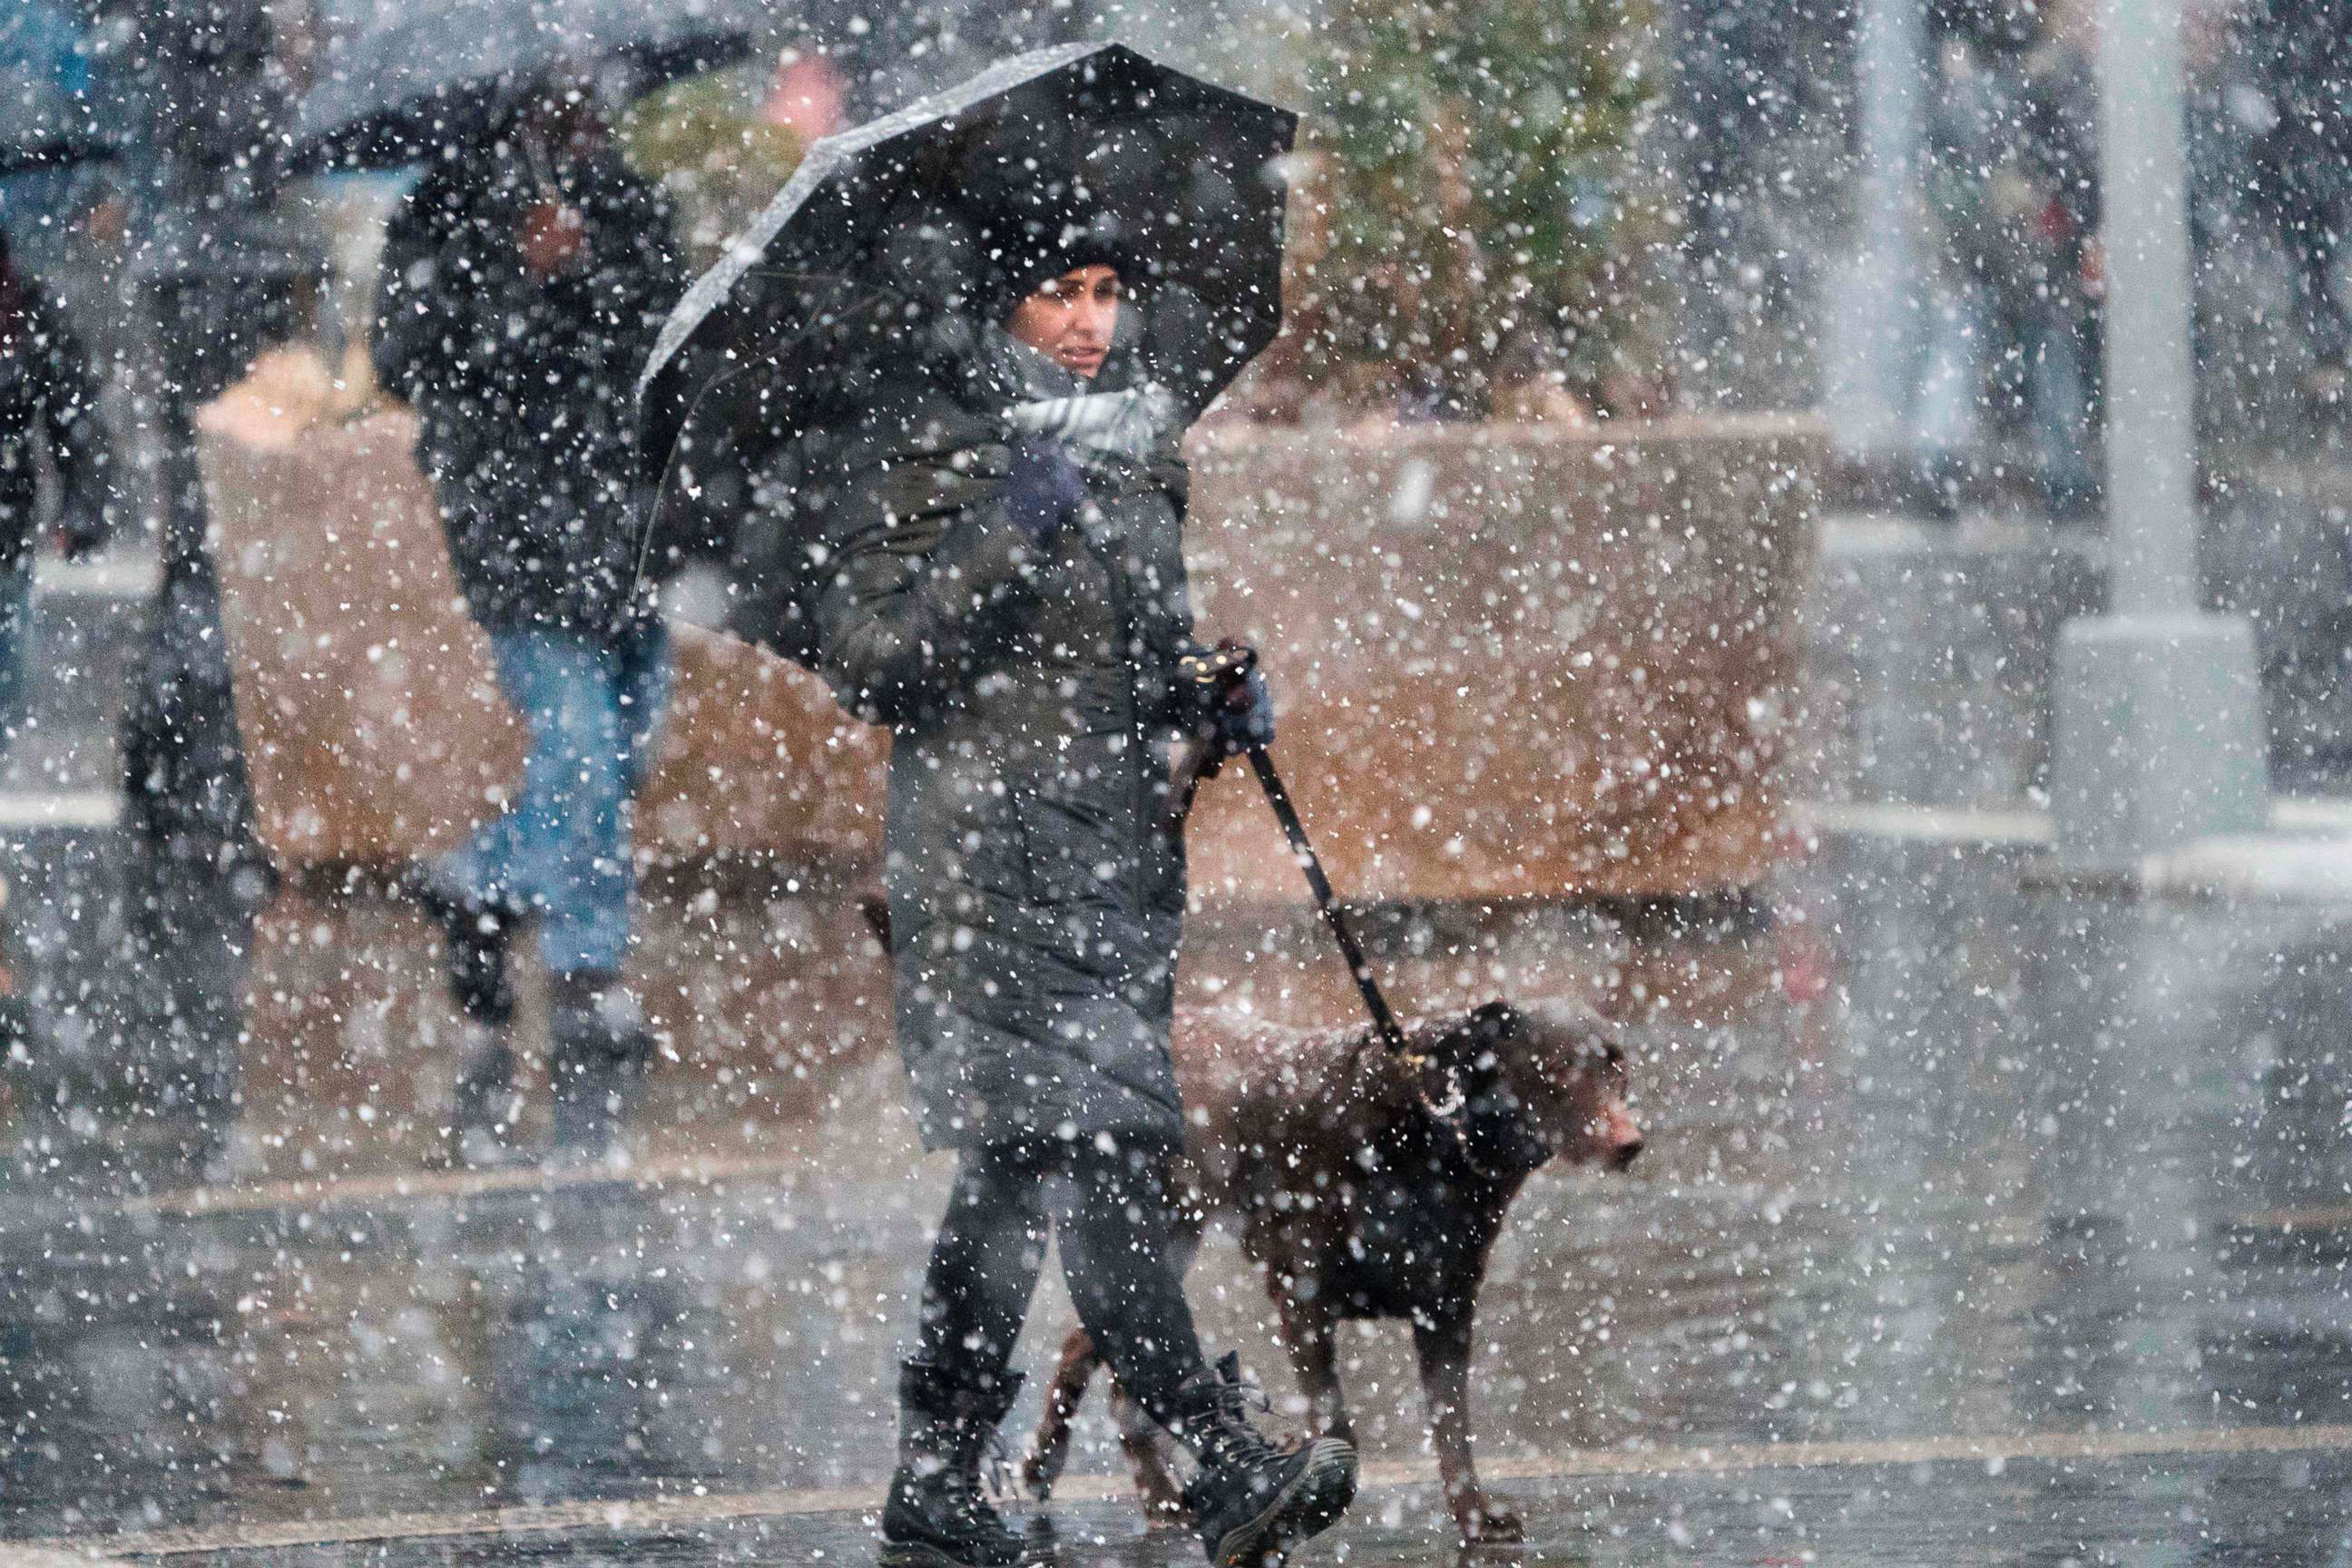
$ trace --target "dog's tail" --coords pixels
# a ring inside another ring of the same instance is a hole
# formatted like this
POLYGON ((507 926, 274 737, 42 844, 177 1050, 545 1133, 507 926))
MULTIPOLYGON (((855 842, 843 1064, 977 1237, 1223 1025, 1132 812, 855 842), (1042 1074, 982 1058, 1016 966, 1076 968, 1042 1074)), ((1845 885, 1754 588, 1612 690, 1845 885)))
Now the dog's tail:
POLYGON ((1040 1421, 1021 1468, 1024 1488, 1039 1502, 1049 1500, 1052 1489, 1066 1467, 1075 1416, 1102 1361, 1094 1343, 1084 1330, 1074 1328, 1065 1341, 1061 1359, 1046 1394, 1040 1421))

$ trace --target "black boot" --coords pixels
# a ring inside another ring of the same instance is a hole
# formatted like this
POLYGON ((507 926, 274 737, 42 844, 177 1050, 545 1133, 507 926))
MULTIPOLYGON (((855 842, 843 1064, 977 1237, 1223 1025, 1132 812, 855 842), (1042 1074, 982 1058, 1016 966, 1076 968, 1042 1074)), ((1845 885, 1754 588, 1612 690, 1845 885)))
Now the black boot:
POLYGON ((505 1167, 520 1163, 524 1153, 516 1140, 516 1121, 520 1108, 513 1087, 514 1055, 502 1031, 470 1023, 466 1027, 466 1053, 459 1068, 452 1107, 448 1155, 453 1167, 479 1169, 505 1167))
POLYGON ((484 898, 464 884, 446 861, 434 860, 418 868, 409 883, 416 898, 444 934, 451 993, 467 1020, 493 1029, 504 1029, 512 1019, 514 999, 508 963, 509 940, 525 911, 508 900, 484 898))
POLYGON ((899 1384, 901 1428, 899 1460, 882 1514, 883 1568, 1011 1568, 1024 1562, 1028 1548, 1023 1534, 1008 1526, 986 1497, 981 1476, 982 1458, 1022 1384, 1018 1375, 1003 1373, 986 1389, 958 1382, 935 1363, 911 1360, 902 1364, 899 1384))
POLYGON ((593 971, 551 977, 550 1026, 554 1097, 551 1154, 557 1159, 595 1161, 604 1158, 635 1107, 656 1043, 633 999, 610 972, 593 971))
POLYGON ((1240 1380, 1237 1356, 1228 1354, 1214 1369, 1203 1368, 1177 1389, 1174 1430, 1201 1463, 1183 1496, 1209 1560, 1217 1568, 1253 1568, 1286 1563, 1288 1549, 1334 1523, 1350 1503, 1356 1488, 1357 1458, 1351 1444, 1331 1436, 1277 1447, 1255 1428, 1246 1416, 1249 1392, 1240 1380))

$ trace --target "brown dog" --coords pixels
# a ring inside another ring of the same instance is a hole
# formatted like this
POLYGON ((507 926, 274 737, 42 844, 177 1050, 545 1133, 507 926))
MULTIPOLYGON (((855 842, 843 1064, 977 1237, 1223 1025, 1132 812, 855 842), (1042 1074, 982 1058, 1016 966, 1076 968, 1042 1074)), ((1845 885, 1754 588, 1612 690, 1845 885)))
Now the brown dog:
MULTIPOLYGON (((1550 1000, 1522 1007, 1493 1003, 1466 1015, 1412 1022, 1407 1038, 1430 1062, 1425 1081, 1368 1031, 1298 1033, 1261 1026, 1236 1035, 1193 1027, 1176 1045, 1176 1066, 1192 1126, 1178 1182, 1181 1238, 1188 1259, 1211 1210, 1239 1220, 1243 1250, 1262 1271, 1280 1315, 1283 1340, 1318 1425, 1343 1436, 1351 1430, 1338 1376, 1335 1332, 1344 1319, 1403 1318, 1412 1322, 1443 1485, 1466 1541, 1520 1540, 1520 1521, 1480 1489, 1472 1459, 1465 1404, 1477 1292, 1504 1214, 1530 1173, 1555 1160, 1625 1168, 1642 1150, 1643 1135, 1626 1104, 1626 1072, 1618 1028, 1579 1003, 1550 1000), (1460 1110, 1439 1118, 1448 1074, 1464 1097, 1460 1110)), ((1045 1500, 1066 1463, 1072 1418, 1099 1363, 1091 1341, 1079 1330, 1068 1338, 1023 1474, 1031 1492, 1045 1500)), ((1148 1507, 1156 1519, 1181 1514, 1180 1491, 1163 1439, 1132 1410, 1120 1422, 1148 1507)))

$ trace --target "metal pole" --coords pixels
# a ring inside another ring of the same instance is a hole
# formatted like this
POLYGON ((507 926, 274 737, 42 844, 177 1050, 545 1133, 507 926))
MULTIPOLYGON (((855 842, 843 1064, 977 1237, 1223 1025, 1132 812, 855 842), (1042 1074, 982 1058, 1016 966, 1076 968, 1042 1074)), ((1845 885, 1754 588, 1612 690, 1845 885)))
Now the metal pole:
POLYGON ((2099 61, 2106 275, 2107 463, 2115 608, 2125 614, 2193 610, 2197 604, 2194 393, 2179 0, 2110 0, 2100 20, 2099 61))
POLYGON ((1834 426, 1851 450, 1884 454, 1903 445, 1910 404, 1911 319, 1917 309, 1919 199, 1926 124, 1924 105, 1930 81, 1925 0, 1863 0, 1858 15, 1856 69, 1861 189, 1856 218, 1858 245, 1845 297, 1852 305, 1836 312, 1839 391, 1834 426))
POLYGON ((2264 825, 2267 795, 2263 700, 2252 626, 2244 616, 2200 612, 2196 555, 2198 523, 2179 0, 2108 0, 2102 10, 2099 51, 2105 246, 2109 510, 2114 614, 2072 621, 2062 631, 2054 682, 2053 803, 2062 857, 2081 867, 2129 871, 2145 858, 2210 836, 2252 833, 2264 825))

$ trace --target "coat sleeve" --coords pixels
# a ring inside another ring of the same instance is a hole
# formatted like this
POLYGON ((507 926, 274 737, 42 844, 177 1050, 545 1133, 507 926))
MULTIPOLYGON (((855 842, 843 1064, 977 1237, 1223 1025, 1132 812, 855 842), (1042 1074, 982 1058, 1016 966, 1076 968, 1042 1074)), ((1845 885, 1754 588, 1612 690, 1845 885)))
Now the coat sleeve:
POLYGON ((845 706, 868 721, 900 725, 961 700, 1047 605, 1068 593, 1069 566, 1009 520, 992 486, 940 468, 905 467, 852 480, 835 558, 814 596, 822 670, 845 706), (922 505, 938 494, 983 489, 960 505, 922 505))
POLYGON ((479 273, 481 260, 466 243, 467 226, 459 194, 431 176, 398 206, 389 225, 380 268, 376 329, 371 360, 381 387, 412 403, 427 389, 451 390, 487 372, 480 351, 499 339, 491 320, 504 314, 505 300, 479 273))
POLYGON ((593 298, 591 313, 605 330, 604 341, 614 351, 625 386, 631 388, 666 318, 684 293, 688 279, 676 251, 675 215, 658 192, 616 163, 614 169, 599 184, 588 274, 593 298))
POLYGON ((388 226, 380 266, 376 326, 371 348, 372 363, 379 384, 391 394, 413 401, 422 388, 435 382, 443 327, 432 307, 430 286, 438 258, 430 222, 414 195, 400 205, 388 226))
POLYGON ((1198 698, 1190 681, 1183 677, 1181 662, 1187 655, 1202 650, 1192 609, 1188 569, 1182 548, 1183 531, 1189 510, 1190 475, 1181 461, 1171 458, 1153 464, 1153 480, 1175 515, 1176 528, 1152 536, 1164 542, 1164 552, 1131 563, 1129 575, 1144 596, 1141 606, 1146 645, 1159 678, 1159 703, 1145 713, 1149 721, 1181 729, 1192 729, 1199 721, 1198 698))

